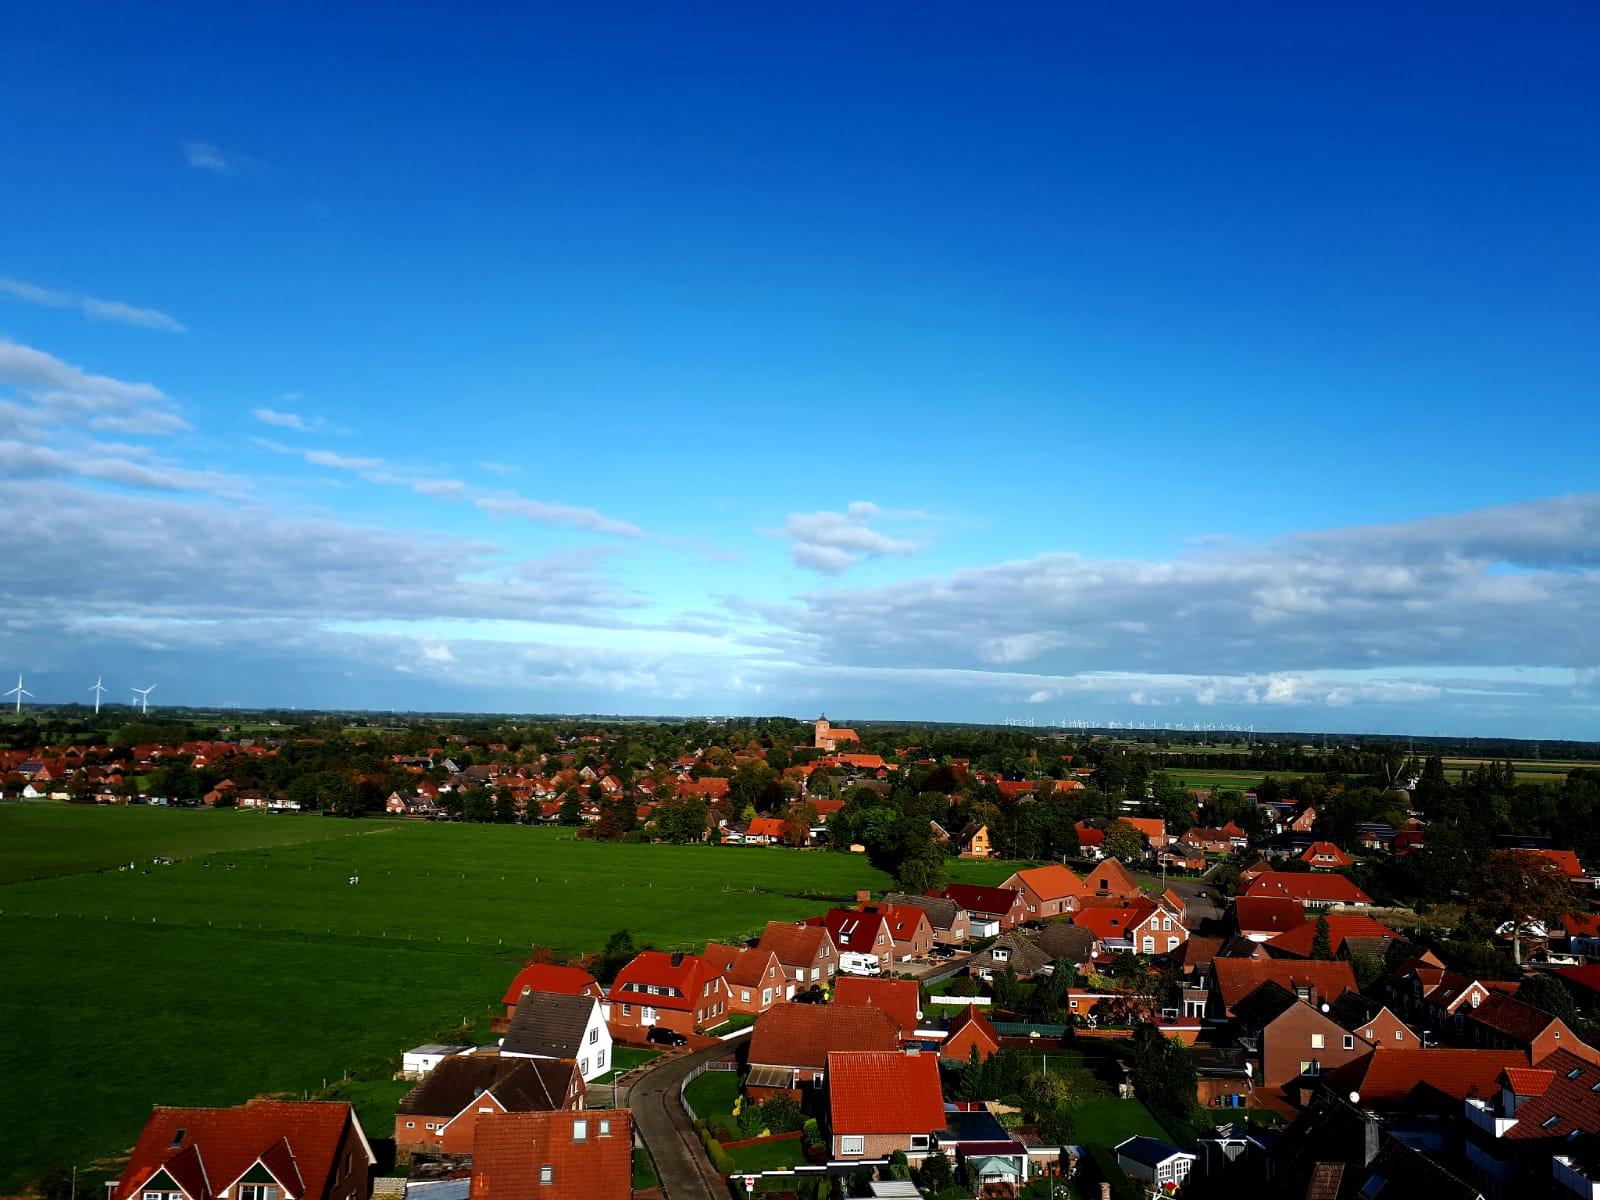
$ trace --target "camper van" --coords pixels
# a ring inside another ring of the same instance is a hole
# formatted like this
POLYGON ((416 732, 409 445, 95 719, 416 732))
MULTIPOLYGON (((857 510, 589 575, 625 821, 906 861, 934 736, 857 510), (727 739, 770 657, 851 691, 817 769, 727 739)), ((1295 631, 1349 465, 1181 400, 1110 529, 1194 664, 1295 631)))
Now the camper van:
POLYGON ((839 955, 839 966, 842 973, 855 975, 880 975, 881 969, 878 957, 872 954, 844 951, 839 955))

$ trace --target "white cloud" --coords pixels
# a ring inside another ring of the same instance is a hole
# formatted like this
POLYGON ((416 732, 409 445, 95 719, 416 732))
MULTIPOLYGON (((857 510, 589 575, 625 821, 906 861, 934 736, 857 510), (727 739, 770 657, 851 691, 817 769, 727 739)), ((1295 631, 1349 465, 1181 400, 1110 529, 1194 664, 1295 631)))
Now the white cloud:
POLYGON ((566 526, 593 532, 629 537, 644 537, 644 531, 631 523, 606 516, 592 509, 574 507, 563 504, 531 500, 512 493, 502 493, 494 496, 479 498, 473 502, 479 509, 496 517, 520 517, 538 524, 566 526))
POLYGON ((183 150, 188 165, 197 169, 208 170, 223 174, 232 174, 233 168, 215 144, 201 140, 193 140, 183 143, 183 150))
POLYGON ((856 501, 849 504, 845 513, 827 511, 789 514, 782 534, 791 540, 790 556, 798 566, 825 574, 837 574, 867 559, 887 555, 912 555, 918 548, 916 543, 890 537, 869 527, 867 522, 884 514, 877 505, 868 501, 856 501))
POLYGON ((303 459, 309 464, 359 472, 370 471, 382 466, 383 459, 339 455, 337 452, 313 449, 302 452, 303 459))
POLYGON ((305 433, 313 432, 322 427, 323 422, 319 419, 311 420, 301 415, 291 412, 278 411, 264 407, 252 410, 255 418, 262 423, 305 433))
POLYGON ((27 416, 40 425, 85 425, 94 429, 137 434, 157 434, 183 431, 190 427, 175 412, 172 400, 150 383, 131 383, 87 372, 40 350, 0 338, 0 386, 11 385, 30 405, 27 416))
POLYGON ((44 288, 13 279, 0 278, 0 294, 9 295, 28 303, 55 308, 77 308, 90 318, 179 333, 186 332, 186 327, 174 318, 158 310, 138 307, 118 301, 111 301, 75 293, 44 288))

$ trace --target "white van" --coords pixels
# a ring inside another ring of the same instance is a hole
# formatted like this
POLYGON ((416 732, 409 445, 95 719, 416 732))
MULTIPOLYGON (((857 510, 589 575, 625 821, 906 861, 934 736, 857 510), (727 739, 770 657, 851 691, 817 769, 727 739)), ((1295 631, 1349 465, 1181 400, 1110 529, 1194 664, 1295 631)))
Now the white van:
POLYGON ((881 975, 881 966, 877 956, 864 953, 844 951, 839 954, 839 965, 841 972, 854 975, 881 975))

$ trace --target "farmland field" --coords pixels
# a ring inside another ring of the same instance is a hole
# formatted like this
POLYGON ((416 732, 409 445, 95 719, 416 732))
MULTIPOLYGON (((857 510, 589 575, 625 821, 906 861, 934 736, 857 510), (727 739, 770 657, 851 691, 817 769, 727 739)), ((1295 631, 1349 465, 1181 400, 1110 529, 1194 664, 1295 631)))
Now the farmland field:
MULTIPOLYGON (((891 881, 858 856, 764 848, 602 844, 576 841, 566 830, 335 819, 228 811, 75 808, 42 805, 0 807, 0 845, 5 846, 0 922, 10 984, 0 992, 0 1107, 10 1115, 11 1152, 0 1170, 0 1195, 33 1184, 53 1165, 89 1167, 130 1148, 152 1103, 231 1104, 262 1092, 313 1093, 350 1071, 370 1074, 403 1050, 488 1011, 534 943, 573 953, 596 949, 618 928, 666 950, 756 934, 767 919, 798 919, 866 887, 881 892, 891 881), (132 858, 143 864, 132 872, 95 868, 132 858), (170 867, 148 864, 157 855, 183 859, 170 867)), ((1008 864, 952 864, 954 875, 1004 878, 1008 864)))

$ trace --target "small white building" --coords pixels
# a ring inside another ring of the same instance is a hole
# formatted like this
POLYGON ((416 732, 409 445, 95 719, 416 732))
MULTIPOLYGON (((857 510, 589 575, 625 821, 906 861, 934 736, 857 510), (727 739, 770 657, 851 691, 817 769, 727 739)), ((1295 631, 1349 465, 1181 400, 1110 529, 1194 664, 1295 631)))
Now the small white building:
POLYGON ((1155 1138, 1144 1136, 1134 1136, 1115 1146, 1118 1164, 1130 1177, 1151 1183, 1158 1189, 1169 1182, 1180 1187, 1187 1183, 1198 1156, 1155 1138))
POLYGON ((453 1055, 469 1051, 472 1047, 464 1045, 426 1044, 407 1051, 403 1054, 401 1075, 403 1079, 419 1080, 431 1071, 444 1059, 453 1055))

